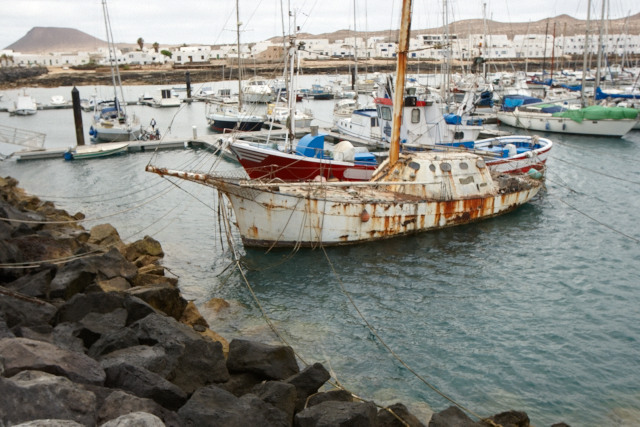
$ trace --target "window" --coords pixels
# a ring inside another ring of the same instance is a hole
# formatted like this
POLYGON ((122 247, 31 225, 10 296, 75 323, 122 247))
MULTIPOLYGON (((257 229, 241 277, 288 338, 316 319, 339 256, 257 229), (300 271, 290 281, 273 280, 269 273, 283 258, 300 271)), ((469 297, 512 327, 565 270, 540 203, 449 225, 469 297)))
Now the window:
POLYGON ((411 123, 419 123, 420 121, 420 110, 416 108, 413 108, 411 112, 411 123))
POLYGON ((381 106, 380 109, 380 117, 384 120, 392 121, 392 117, 391 108, 386 106, 381 106))

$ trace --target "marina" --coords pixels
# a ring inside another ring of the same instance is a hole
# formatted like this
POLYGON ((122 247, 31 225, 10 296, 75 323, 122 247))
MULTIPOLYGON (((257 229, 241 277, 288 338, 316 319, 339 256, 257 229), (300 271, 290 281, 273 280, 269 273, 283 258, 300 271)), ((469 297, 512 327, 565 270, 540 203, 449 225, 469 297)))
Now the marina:
MULTIPOLYGON (((406 402, 414 413, 445 409, 449 404, 394 361, 358 317, 349 297, 401 358, 454 399, 492 414, 508 409, 526 410, 534 425, 549 425, 560 420, 572 425, 630 425, 640 417, 639 378, 629 367, 638 350, 637 308, 640 298, 636 289, 640 237, 635 226, 635 214, 640 208, 640 167, 633 159, 640 158, 640 132, 633 130, 621 138, 541 134, 555 143, 547 162, 546 190, 515 212, 480 223, 379 242, 320 250, 284 250, 243 249, 237 232, 232 234, 254 292, 265 310, 295 348, 306 356, 322 357, 346 386, 379 403, 406 402)), ((123 240, 133 240, 149 234, 163 243, 166 267, 180 277, 181 292, 200 305, 214 297, 226 299, 231 305, 221 318, 203 309, 213 329, 225 336, 270 337, 271 332, 240 274, 228 270, 233 258, 219 227, 216 196, 210 189, 189 183, 173 184, 143 171, 153 156, 156 163, 239 171, 239 164, 221 159, 195 140, 212 144, 221 136, 207 129, 204 103, 196 102, 171 110, 132 105, 129 109, 145 125, 154 118, 160 128, 164 149, 156 152, 157 141, 130 142, 130 153, 86 161, 64 162, 61 154, 75 143, 73 116, 70 109, 46 110, 32 116, 0 115, 0 125, 46 134, 44 149, 61 151, 52 158, 19 162, 9 159, 0 164, 3 176, 14 176, 25 190, 72 212, 84 212, 88 227, 109 221, 120 230, 123 240)), ((334 102, 309 99, 301 103, 314 112, 314 125, 331 129, 334 102)), ((28 93, 44 103, 55 93, 70 94, 70 88, 31 88, 28 93)), ((129 101, 157 88, 125 86, 125 98, 129 101)), ((11 101, 16 91, 5 90, 0 107, 11 101)), ((496 125, 498 130, 530 135, 527 131, 496 125)), ((82 97, 103 88, 79 87, 82 97)), ((91 113, 83 112, 86 137, 91 113)), ((2 144, 3 155, 17 149, 2 144)), ((215 90, 234 83, 215 82, 215 90)), ((319 77, 308 75, 308 85, 319 77)))

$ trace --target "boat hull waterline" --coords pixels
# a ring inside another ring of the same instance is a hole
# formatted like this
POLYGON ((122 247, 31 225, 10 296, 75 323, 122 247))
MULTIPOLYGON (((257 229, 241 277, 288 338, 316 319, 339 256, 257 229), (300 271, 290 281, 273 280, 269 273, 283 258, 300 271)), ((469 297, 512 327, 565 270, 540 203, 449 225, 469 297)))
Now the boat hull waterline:
MULTIPOLYGON (((283 183, 270 183, 232 179, 203 174, 164 169, 148 166, 147 171, 199 182, 216 188, 230 200, 235 214, 235 221, 245 247, 305 247, 345 245, 379 240, 470 223, 507 213, 532 199, 543 185, 539 182, 522 177, 509 176, 504 179, 512 182, 480 196, 458 197, 447 200, 426 199, 411 193, 395 191, 393 187, 405 184, 394 182, 337 183, 329 187, 327 183, 313 182, 291 184, 283 183), (516 192, 506 189, 514 186, 519 187, 516 192)), ((426 183, 415 182, 408 184, 422 188, 426 183)), ((474 187, 477 183, 467 183, 474 187)))
POLYGON ((281 152, 276 149, 261 148, 237 143, 229 146, 251 179, 281 179, 287 181, 303 181, 316 179, 316 177, 321 176, 328 180, 335 179, 342 181, 360 181, 369 180, 377 166, 327 160, 281 152))
POLYGON ((622 137, 632 129, 636 124, 637 120, 628 119, 612 120, 584 120, 579 123, 568 118, 564 117, 554 117, 550 114, 546 115, 544 114, 521 112, 517 110, 512 112, 498 112, 497 115, 499 122, 514 127, 543 132, 547 132, 603 136, 622 137))
POLYGON ((69 150, 64 155, 65 160, 76 160, 97 158, 110 156, 125 153, 128 151, 129 142, 119 142, 117 143, 104 143, 93 145, 88 145, 78 146, 73 150, 69 150))

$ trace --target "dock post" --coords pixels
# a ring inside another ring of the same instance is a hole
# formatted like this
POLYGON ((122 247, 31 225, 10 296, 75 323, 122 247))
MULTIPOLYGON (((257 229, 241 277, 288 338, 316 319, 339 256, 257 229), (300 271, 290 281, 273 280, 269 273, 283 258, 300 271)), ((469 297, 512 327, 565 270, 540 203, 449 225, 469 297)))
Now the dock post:
POLYGON ((190 99, 191 97, 191 86, 190 73, 188 70, 185 74, 186 80, 187 98, 190 99))
POLYGON ((351 69, 351 89, 354 90, 355 90, 356 84, 356 73, 355 68, 353 69, 351 69))
POLYGON ((83 127, 82 116, 81 112, 79 92, 75 86, 74 86, 71 92, 72 96, 72 102, 74 119, 76 136, 76 142, 78 146, 85 145, 83 127))

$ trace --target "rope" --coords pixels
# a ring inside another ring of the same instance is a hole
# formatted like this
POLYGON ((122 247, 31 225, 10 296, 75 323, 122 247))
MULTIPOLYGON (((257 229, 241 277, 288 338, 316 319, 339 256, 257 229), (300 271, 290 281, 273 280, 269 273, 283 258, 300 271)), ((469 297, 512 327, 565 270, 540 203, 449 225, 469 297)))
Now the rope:
POLYGON ((479 415, 456 401, 441 391, 408 365, 400 356, 391 349, 364 316, 349 293, 346 290, 342 281, 328 255, 323 245, 320 246, 330 267, 337 281, 342 292, 348 299, 350 303, 356 311, 358 315, 370 331, 379 341, 383 346, 397 361, 417 378, 439 395, 462 410, 495 427, 499 427, 494 422, 479 415))
POLYGON ((634 181, 608 174, 589 168, 579 165, 557 157, 553 156, 552 158, 559 161, 581 169, 603 176, 617 180, 634 184, 640 184, 640 181, 634 181))
POLYGON ((134 206, 130 208, 115 212, 101 217, 78 219, 74 220, 56 221, 44 221, 26 220, 12 219, 4 217, 0 217, 0 220, 8 222, 12 222, 30 224, 68 224, 102 220, 108 218, 132 211, 146 205, 151 202, 165 195, 173 189, 173 188, 169 186, 167 190, 149 199, 145 202, 134 206))
MULTIPOLYGON (((600 225, 637 243, 640 243, 640 239, 636 238, 625 233, 612 227, 582 211, 576 207, 563 200, 559 197, 557 197, 551 194, 552 197, 584 216, 588 218, 596 223, 600 225)), ((575 193, 576 191, 560 183, 548 180, 555 183, 575 193)))

